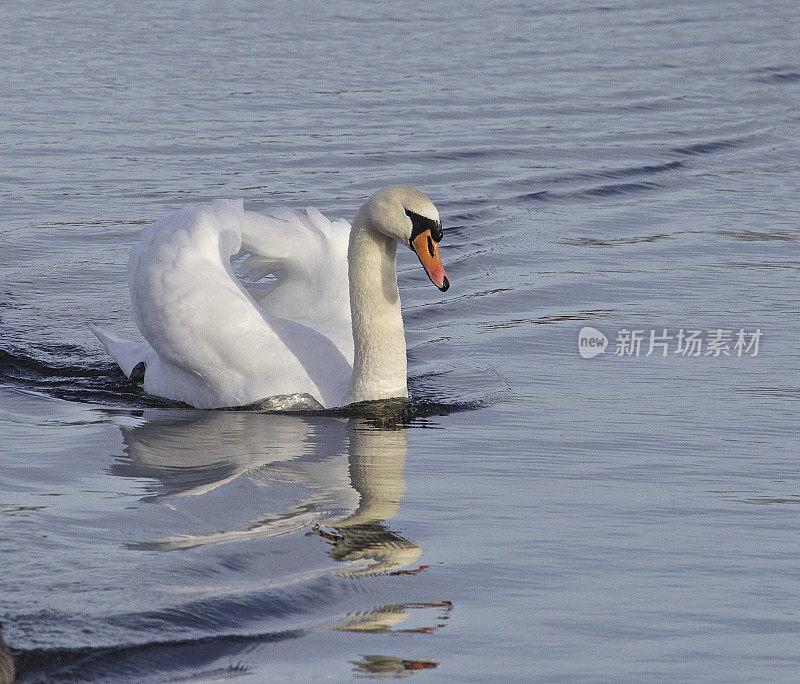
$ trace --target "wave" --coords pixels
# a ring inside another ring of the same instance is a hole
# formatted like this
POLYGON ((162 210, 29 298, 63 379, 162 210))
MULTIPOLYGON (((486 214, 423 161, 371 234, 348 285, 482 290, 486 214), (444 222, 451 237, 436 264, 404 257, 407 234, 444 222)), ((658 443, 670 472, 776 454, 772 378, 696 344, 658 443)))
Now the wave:
POLYGON ((800 80, 800 72, 796 67, 784 66, 775 66, 773 67, 766 67, 756 70, 756 75, 755 80, 767 83, 794 83, 800 80))
MULTIPOLYGON (((221 680, 246 675, 252 668, 246 663, 253 659, 253 652, 264 646, 306 637, 315 629, 376 634, 428 634, 446 626, 453 603, 445 600, 420 603, 406 603, 386 605, 361 612, 352 612, 330 622, 306 627, 254 633, 234 633, 195 638, 156 640, 143 643, 65 648, 11 649, 19 682, 146 681, 163 678, 169 681, 221 680), (421 626, 403 626, 412 613, 419 613, 414 623, 422 622, 421 626)), ((431 660, 403 659, 390 656, 364 656, 364 661, 353 662, 357 672, 386 672, 388 668, 376 666, 391 663, 391 671, 402 673, 407 670, 436 668, 437 663, 431 660)))
POLYGON ((16 666, 18 681, 23 682, 57 681, 61 682, 147 680, 160 675, 169 675, 170 681, 181 680, 181 672, 187 677, 220 679, 245 674, 249 668, 237 661, 255 646, 299 638, 305 634, 305 630, 298 629, 251 635, 228 635, 203 638, 118 646, 101 647, 12 650, 16 666), (230 665, 212 667, 220 660, 228 661, 230 665))
MULTIPOLYGON (((58 399, 94 405, 100 408, 123 410, 140 410, 150 408, 192 408, 180 402, 164 399, 146 394, 138 383, 128 379, 114 363, 102 361, 75 362, 74 358, 89 357, 84 349, 70 345, 44 347, 36 350, 24 350, 12 348, 0 349, 0 385, 8 385, 16 389, 37 392, 58 399)), ((275 402, 269 400, 242 407, 232 407, 224 410, 358 418, 365 419, 380 427, 410 426, 427 418, 480 408, 486 402, 480 401, 461 402, 441 400, 422 387, 429 376, 410 378, 410 398, 365 402, 335 409, 316 409, 301 397, 292 402, 275 402)))
POLYGON ((137 384, 127 379, 115 364, 108 362, 93 362, 79 363, 65 360, 80 355, 81 348, 65 345, 61 347, 52 347, 29 351, 11 348, 0 349, 0 383, 19 389, 34 391, 59 399, 99 405, 111 408, 133 409, 184 406, 175 402, 170 402, 146 395, 137 384))
MULTIPOLYGON (((688 160, 680 159, 669 159, 662 162, 577 172, 571 172, 521 179, 511 184, 524 191, 509 197, 508 201, 515 203, 563 201, 590 199, 645 193, 667 189, 669 185, 649 179, 656 176, 667 176, 690 168, 688 160), (572 190, 561 190, 551 189, 576 184, 588 186, 572 190), (624 181, 617 183, 607 183, 610 179, 624 181), (541 187, 533 192, 530 187, 541 187)), ((665 155, 685 158, 724 152, 754 141, 753 135, 745 137, 700 141, 665 149, 665 155)))

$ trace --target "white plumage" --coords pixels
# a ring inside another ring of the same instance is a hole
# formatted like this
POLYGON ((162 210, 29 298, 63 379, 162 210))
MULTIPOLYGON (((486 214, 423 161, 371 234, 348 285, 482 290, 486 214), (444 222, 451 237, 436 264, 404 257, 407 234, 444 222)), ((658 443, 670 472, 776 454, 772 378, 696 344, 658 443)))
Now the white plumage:
POLYGON ((91 329, 127 376, 139 363, 145 363, 144 391, 202 408, 248 405, 274 397, 312 398, 326 408, 357 401, 406 395, 405 343, 396 284, 395 251, 397 240, 409 245, 414 227, 407 210, 438 222, 438 213, 428 198, 413 188, 401 186, 379 191, 366 202, 352 226, 343 220, 331 222, 312 207, 303 214, 285 208, 267 216, 243 210, 242 201, 220 200, 182 210, 145 228, 128 261, 128 280, 135 321, 146 342, 125 341, 93 325, 91 329), (234 274, 231 257, 244 257, 240 269, 254 284, 247 286, 234 274), (273 281, 256 282, 273 275, 273 281))

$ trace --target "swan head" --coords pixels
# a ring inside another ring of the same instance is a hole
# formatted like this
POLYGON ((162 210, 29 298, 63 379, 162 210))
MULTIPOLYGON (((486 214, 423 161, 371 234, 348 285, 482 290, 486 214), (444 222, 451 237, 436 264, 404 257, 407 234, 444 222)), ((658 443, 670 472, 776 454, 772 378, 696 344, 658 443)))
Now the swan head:
POLYGON ((393 186, 378 191, 369 198, 365 205, 370 222, 379 232, 396 241, 409 247, 418 257, 431 282, 444 292, 448 289, 450 284, 439 255, 438 244, 443 235, 439 214, 431 200, 419 190, 411 186, 393 186))

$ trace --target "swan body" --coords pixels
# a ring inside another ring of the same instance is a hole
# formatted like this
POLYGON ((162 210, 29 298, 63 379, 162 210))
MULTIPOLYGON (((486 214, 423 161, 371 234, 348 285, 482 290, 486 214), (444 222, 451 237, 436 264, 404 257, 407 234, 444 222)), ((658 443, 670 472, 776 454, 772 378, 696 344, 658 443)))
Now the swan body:
POLYGON ((396 186, 373 193, 357 214, 352 227, 345 220, 330 221, 312 207, 303 214, 283 208, 268 216, 244 210, 242 201, 221 200, 186 208, 145 228, 128 261, 128 281, 135 323, 146 341, 126 341, 91 324, 91 329, 127 376, 144 365, 143 388, 148 393, 203 408, 243 406, 278 397, 289 398, 289 403, 305 398, 328 409, 356 402, 407 396, 406 350, 395 264, 397 242, 413 248, 431 279, 443 291, 450 286, 438 255, 441 228, 437 209, 423 193, 409 186, 396 186), (234 273, 231 258, 243 259, 241 269, 252 282, 248 287, 234 273))

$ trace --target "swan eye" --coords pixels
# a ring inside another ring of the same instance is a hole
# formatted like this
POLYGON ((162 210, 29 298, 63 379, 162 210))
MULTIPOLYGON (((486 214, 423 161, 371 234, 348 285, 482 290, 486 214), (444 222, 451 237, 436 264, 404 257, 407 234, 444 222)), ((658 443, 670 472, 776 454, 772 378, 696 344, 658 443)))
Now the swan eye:
POLYGON ((428 251, 431 257, 435 257, 434 246, 433 241, 431 236, 429 235, 427 238, 427 243, 428 251))
POLYGON ((439 242, 443 236, 442 230, 440 222, 421 215, 406 209, 405 212, 412 222, 412 228, 411 241, 418 235, 428 230, 431 232, 432 238, 435 242, 439 242))

